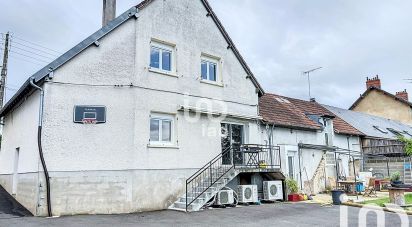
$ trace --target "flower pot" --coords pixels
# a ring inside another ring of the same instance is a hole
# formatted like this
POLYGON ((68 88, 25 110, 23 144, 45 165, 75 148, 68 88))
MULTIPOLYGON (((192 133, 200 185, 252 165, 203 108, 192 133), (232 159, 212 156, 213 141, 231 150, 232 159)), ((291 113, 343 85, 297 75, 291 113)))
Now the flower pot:
POLYGON ((288 195, 288 201, 293 202, 299 202, 300 200, 300 195, 298 194, 292 194, 288 195))

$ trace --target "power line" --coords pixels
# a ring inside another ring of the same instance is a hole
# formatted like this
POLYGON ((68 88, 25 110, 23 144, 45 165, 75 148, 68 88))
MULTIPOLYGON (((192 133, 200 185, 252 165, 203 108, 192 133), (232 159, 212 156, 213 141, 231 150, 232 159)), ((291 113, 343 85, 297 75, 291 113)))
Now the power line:
POLYGON ((43 66, 45 65, 38 62, 31 61, 26 59, 15 56, 14 53, 11 53, 9 56, 14 59, 22 61, 29 63, 34 64, 41 66, 43 66))
MULTIPOLYGON (((29 43, 36 46, 52 51, 58 54, 62 54, 61 52, 57 51, 41 45, 27 40, 21 38, 15 35, 13 35, 12 38, 20 40, 24 42, 29 43)), ((1 34, 3 34, 2 32, 1 34)))
POLYGON ((14 46, 13 44, 10 45, 16 49, 24 51, 28 53, 30 53, 36 55, 40 57, 42 57, 48 60, 55 60, 51 57, 47 56, 36 53, 22 48, 14 46))
POLYGON ((26 47, 34 50, 39 51, 41 52, 52 56, 55 57, 59 56, 60 55, 50 53, 43 50, 39 49, 23 44, 19 42, 16 42, 16 41, 12 39, 12 40, 14 44, 18 44, 18 45, 26 47))
MULTIPOLYGON (((46 63, 51 63, 42 59, 40 59, 24 54, 22 54, 22 53, 11 50, 9 51, 12 53, 13 53, 26 57, 30 59, 35 60, 46 63)), ((3 50, 3 48, 0 48, 0 50, 3 50)))

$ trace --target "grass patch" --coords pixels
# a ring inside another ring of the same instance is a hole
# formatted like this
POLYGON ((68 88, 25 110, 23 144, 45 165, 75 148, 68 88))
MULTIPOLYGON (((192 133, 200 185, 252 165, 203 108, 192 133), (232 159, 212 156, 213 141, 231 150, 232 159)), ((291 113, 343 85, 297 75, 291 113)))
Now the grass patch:
MULTIPOLYGON (((390 202, 389 197, 384 197, 384 198, 372 200, 367 200, 369 201, 362 202, 362 204, 375 204, 382 207, 385 207, 384 203, 388 203, 390 202)), ((412 204, 412 194, 406 194, 405 197, 405 202, 407 205, 412 204)))

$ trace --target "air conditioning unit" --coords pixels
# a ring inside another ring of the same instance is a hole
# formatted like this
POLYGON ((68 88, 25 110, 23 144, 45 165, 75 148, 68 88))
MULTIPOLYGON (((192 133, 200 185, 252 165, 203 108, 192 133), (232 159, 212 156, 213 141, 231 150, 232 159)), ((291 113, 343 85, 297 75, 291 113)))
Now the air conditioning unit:
POLYGON ((264 200, 273 200, 271 201, 278 200, 283 200, 283 188, 282 181, 264 181, 263 184, 264 200))
POLYGON ((216 198, 215 205, 227 205, 234 204, 234 194, 233 190, 223 190, 219 191, 216 198))
POLYGON ((239 203, 254 203, 258 202, 258 194, 257 185, 239 185, 238 188, 238 195, 239 203))

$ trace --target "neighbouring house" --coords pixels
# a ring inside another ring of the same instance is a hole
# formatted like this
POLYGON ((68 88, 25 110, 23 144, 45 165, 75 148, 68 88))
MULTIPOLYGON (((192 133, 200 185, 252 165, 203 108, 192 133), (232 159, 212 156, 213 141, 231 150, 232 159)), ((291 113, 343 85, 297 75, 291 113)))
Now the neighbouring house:
POLYGON ((410 101, 409 103, 408 92, 405 90, 398 92, 394 95, 382 89, 381 85, 381 81, 378 75, 372 78, 367 78, 366 85, 366 90, 355 102, 349 109, 354 111, 361 112, 377 116, 402 122, 408 124, 412 124, 412 104, 410 101))
POLYGON ((412 136, 412 128, 407 124, 392 120, 354 111, 328 106, 324 106, 329 110, 341 118, 363 133, 362 141, 363 161, 363 170, 368 171, 372 168, 372 173, 378 177, 389 177, 394 172, 398 171, 401 173, 403 181, 407 183, 412 183, 411 168, 411 158, 405 155, 404 146, 398 139, 399 135, 410 139, 412 136))
MULTIPOLYGON (((180 210, 198 210, 225 185, 248 184, 266 179, 283 179, 278 147, 262 144, 259 111, 259 97, 265 93, 206 0, 145 0, 108 23, 83 41, 30 77, 0 111, 3 122, 3 138, 0 155, 0 184, 33 214, 38 216, 53 215, 126 213, 170 208, 180 210), (256 152, 261 157, 256 160, 256 152)), ((320 125, 313 123, 313 137, 324 143, 320 125)), ((294 150, 298 143, 278 140, 279 144, 293 144, 294 150)), ((345 136, 343 131, 342 138, 351 138, 351 143, 356 143, 356 137, 345 136)), ((291 132, 282 128, 285 136, 291 132)), ((292 131, 291 138, 299 131, 292 131)))
POLYGON ((280 147, 281 155, 282 169, 285 175, 296 180, 304 191, 309 194, 315 194, 336 186, 337 178, 345 178, 350 176, 354 177, 352 160, 359 159, 351 159, 350 153, 355 154, 360 154, 360 137, 362 133, 322 106, 315 101, 306 101, 267 93, 259 99, 259 111, 263 119, 261 128, 263 143, 273 144, 280 147))

